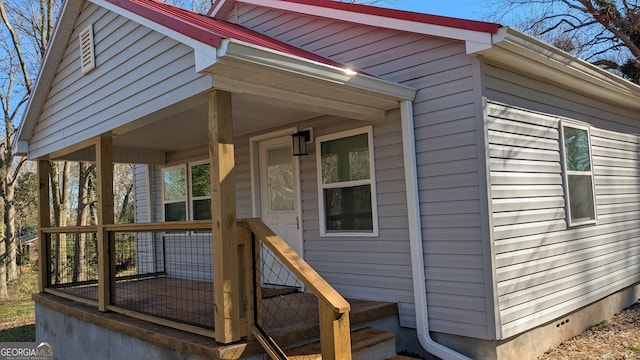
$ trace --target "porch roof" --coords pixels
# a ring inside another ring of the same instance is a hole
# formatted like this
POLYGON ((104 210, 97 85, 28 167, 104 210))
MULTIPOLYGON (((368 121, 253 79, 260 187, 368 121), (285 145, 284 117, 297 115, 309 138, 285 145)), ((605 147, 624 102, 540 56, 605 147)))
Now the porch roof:
MULTIPOLYGON (((350 68, 346 65, 229 22, 153 0, 88 0, 94 3, 193 48, 195 59, 195 72, 212 75, 212 87, 249 96, 261 96, 278 105, 290 109, 348 117, 360 120, 373 121, 384 118, 386 110, 396 108, 400 100, 414 100, 416 89, 369 75, 350 68)), ((29 142, 34 133, 56 71, 41 71, 18 132, 14 148, 15 153, 32 155, 29 151, 29 142)), ((64 4, 54 35, 45 55, 42 68, 57 67, 61 60, 81 9, 83 0, 68 0, 64 4)), ((88 139, 64 143, 68 147, 82 148, 88 139)), ((123 126, 112 133, 118 135, 129 129, 123 126)), ((201 107, 199 100, 195 98, 194 103, 201 107)))
POLYGON ((280 52, 286 54, 340 68, 349 68, 344 64, 288 44, 255 31, 223 20, 214 18, 182 8, 153 0, 106 0, 106 1, 180 33, 193 39, 219 49, 223 39, 233 39, 280 52))
POLYGON ((290 12, 308 14, 329 19, 362 24, 377 27, 410 32, 419 34, 463 41, 469 53, 480 50, 490 48, 492 44, 492 35, 496 34, 502 26, 497 23, 485 22, 394 9, 330 0, 214 0, 211 10, 207 13, 217 18, 224 18, 236 4, 241 3, 272 8, 290 12))

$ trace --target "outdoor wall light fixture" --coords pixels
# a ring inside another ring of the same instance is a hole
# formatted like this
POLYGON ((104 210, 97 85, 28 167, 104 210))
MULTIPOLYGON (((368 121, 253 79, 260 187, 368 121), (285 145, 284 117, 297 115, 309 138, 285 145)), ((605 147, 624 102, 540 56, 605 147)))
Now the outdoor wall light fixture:
POLYGON ((311 130, 302 130, 292 134, 292 156, 301 156, 308 155, 307 143, 311 140, 311 130))

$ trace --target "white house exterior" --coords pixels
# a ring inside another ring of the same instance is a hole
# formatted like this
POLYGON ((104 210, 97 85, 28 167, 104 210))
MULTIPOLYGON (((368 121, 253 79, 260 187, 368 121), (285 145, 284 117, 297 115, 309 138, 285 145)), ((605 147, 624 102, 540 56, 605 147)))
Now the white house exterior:
MULTIPOLYGON (((186 176, 187 189, 193 189, 198 166, 209 163, 206 115, 208 90, 219 89, 232 93, 237 218, 260 217, 345 298, 398 303, 399 338, 410 335, 419 342, 397 340, 409 352, 430 352, 442 358, 508 359, 532 358, 640 299, 640 87, 506 26, 323 0, 217 0, 206 17, 147 0, 69 0, 66 4, 18 136, 18 149, 33 159, 66 159, 92 161, 92 139, 107 134, 113 137, 113 160, 135 164, 136 222, 199 221, 203 203, 211 199, 192 192, 181 198, 168 197, 167 178, 175 170, 186 176), (280 208, 267 210, 267 168, 291 161, 291 182, 280 208), (78 33, 91 26, 96 68, 81 72, 78 33), (308 156, 290 158, 278 150, 289 149, 290 135, 300 130, 312 130, 308 156), (353 154, 350 178, 323 161, 346 148, 353 154), (352 196, 358 204, 334 203, 332 196, 352 196)), ((212 269, 190 267, 213 256, 206 243, 196 256, 165 270, 177 278, 198 272, 211 279, 212 269)), ((165 250, 169 256, 181 246, 167 242, 165 250)), ((194 234, 191 242, 208 241, 207 234, 194 234)))

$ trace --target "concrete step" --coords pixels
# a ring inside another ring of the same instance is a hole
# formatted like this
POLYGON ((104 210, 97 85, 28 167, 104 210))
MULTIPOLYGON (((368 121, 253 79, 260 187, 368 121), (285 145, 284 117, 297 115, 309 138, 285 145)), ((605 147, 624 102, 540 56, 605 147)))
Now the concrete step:
MULTIPOLYGON (((351 331, 352 355, 352 360, 383 360, 396 355, 395 344, 395 333, 370 327, 366 327, 351 331)), ((319 340, 311 343, 284 350, 289 359, 296 360, 309 359, 316 360, 322 359, 319 340)))

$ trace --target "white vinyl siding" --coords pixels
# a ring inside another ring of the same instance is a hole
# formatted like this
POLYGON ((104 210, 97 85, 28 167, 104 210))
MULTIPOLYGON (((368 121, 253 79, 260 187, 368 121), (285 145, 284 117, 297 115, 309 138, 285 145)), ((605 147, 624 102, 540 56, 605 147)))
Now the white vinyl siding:
MULTIPOLYGON (((640 179, 637 175, 640 171, 640 131, 638 113, 563 89, 555 84, 551 84, 488 64, 483 65, 485 94, 489 99, 501 103, 496 111, 510 118, 500 133, 489 132, 491 144, 498 142, 511 146, 510 151, 516 154, 531 147, 536 158, 518 169, 511 167, 510 174, 521 181, 510 186, 503 185, 503 190, 512 191, 520 184, 525 196, 497 199, 494 189, 493 202, 494 222, 497 216, 504 226, 496 226, 494 248, 496 256, 496 270, 502 338, 507 338, 558 318, 640 281, 640 270, 628 264, 640 263, 640 179), (598 223, 594 226, 567 229, 559 143, 558 124, 560 117, 583 124, 588 124, 590 128, 598 223), (529 110, 521 111, 506 111, 515 107, 529 110), (555 132, 553 136, 538 136, 550 131, 555 132)), ((492 182, 497 174, 494 168, 491 172, 492 182)))
MULTIPOLYGON (((487 266, 487 231, 482 224, 481 208, 485 200, 481 200, 478 167, 478 132, 479 122, 477 110, 479 106, 474 88, 472 58, 465 54, 465 43, 390 30, 330 21, 314 17, 280 12, 242 4, 229 20, 308 50, 352 66, 367 73, 419 89, 414 105, 420 194, 430 323, 430 330, 486 339, 495 338, 492 314, 494 307, 491 298, 491 275, 487 266)), ((353 277, 353 281, 344 281, 329 259, 346 248, 353 251, 365 244, 355 239, 343 239, 337 244, 326 238, 305 243, 306 255, 316 269, 342 292, 370 299, 387 299, 400 302, 400 319, 403 326, 415 327, 415 308, 412 295, 397 292, 397 287, 411 289, 410 259, 403 253, 409 251, 408 231, 397 228, 406 222, 406 198, 404 193, 386 194, 381 185, 383 176, 404 177, 395 173, 403 162, 400 130, 394 134, 394 149, 398 151, 392 170, 380 168, 379 138, 375 135, 380 237, 375 241, 367 241, 365 256, 351 256, 346 261, 357 261, 363 264, 347 265, 351 269, 359 265, 376 273, 383 273, 388 265, 380 265, 378 258, 387 251, 390 263, 405 258, 408 273, 399 283, 382 282, 374 287, 362 286, 367 277, 353 277), (316 249, 323 251, 321 264, 316 263, 316 249), (386 201, 393 201, 394 207, 386 207, 386 201)), ((305 221, 308 213, 317 214, 317 203, 304 207, 305 221)), ((405 189, 396 179, 389 186, 405 189)), ((318 225, 305 223, 305 231, 311 226, 317 232, 318 225)), ((306 180, 303 161, 303 191, 306 180)), ((353 269, 352 275, 362 271, 353 269)), ((375 125, 374 134, 380 131, 375 125)))
POLYGON ((150 184, 148 176, 148 166, 152 165, 133 164, 133 180, 134 188, 133 193, 135 194, 134 201, 134 218, 136 223, 148 222, 152 222, 151 215, 151 207, 149 186, 150 184))
POLYGON ((566 192, 563 179, 560 122, 570 124, 567 119, 489 101, 487 109, 494 236, 496 276, 503 338, 512 336, 560 317, 640 281, 640 270, 630 265, 640 262, 640 223, 640 179, 636 176, 640 168, 640 136, 590 126, 591 143, 598 221, 596 225, 569 227, 566 220, 565 205, 566 192))
MULTIPOLYGON (((316 152, 315 146, 310 148, 310 154, 301 161, 302 209, 303 217, 304 259, 346 298, 399 302, 402 321, 409 324, 413 321, 413 299, 410 254, 402 152, 402 138, 400 130, 399 111, 390 112, 389 120, 377 123, 373 127, 373 140, 375 160, 379 231, 379 236, 369 236, 321 237, 319 228, 318 187, 316 161, 305 161, 307 157, 315 160, 316 152)), ((313 127, 315 136, 320 137, 362 127, 362 122, 333 117, 322 117, 299 125, 304 128, 313 127)))
POLYGON ((38 157, 99 135, 206 90, 212 85, 210 77, 196 73, 194 66, 195 61, 192 49, 160 34, 99 7, 87 1, 82 11, 58 68, 40 119, 30 144, 31 156, 38 157), (93 24, 96 68, 83 76, 80 70, 80 54, 78 36, 89 24, 93 24))

